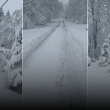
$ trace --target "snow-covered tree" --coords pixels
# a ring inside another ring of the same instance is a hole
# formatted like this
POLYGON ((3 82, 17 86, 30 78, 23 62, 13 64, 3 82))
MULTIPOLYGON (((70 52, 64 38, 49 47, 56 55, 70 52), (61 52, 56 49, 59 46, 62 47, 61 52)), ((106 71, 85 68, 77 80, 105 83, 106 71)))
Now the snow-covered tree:
POLYGON ((98 59, 100 55, 101 51, 101 46, 107 37, 106 37, 109 33, 110 35, 110 24, 109 20, 110 16, 110 10, 109 6, 110 2, 109 0, 89 0, 88 5, 88 20, 89 18, 88 23, 89 23, 88 28, 89 32, 88 33, 89 42, 88 40, 89 44, 88 42, 89 46, 88 48, 89 52, 89 56, 92 58, 98 59))
POLYGON ((63 9, 63 6, 61 2, 58 1, 60 0, 32 0, 26 1, 28 0, 23 0, 23 17, 24 15, 23 19, 24 23, 23 21, 23 27, 26 28, 30 28, 35 26, 35 25, 39 26, 40 25, 44 25, 48 22, 53 18, 58 18, 60 14, 63 9))
POLYGON ((22 81, 22 31, 21 24, 17 29, 15 36, 15 40, 11 50, 11 57, 9 61, 7 66, 8 68, 7 69, 9 82, 10 84, 10 86, 14 86, 15 87, 19 85, 21 85, 22 81))
POLYGON ((15 11, 12 18, 12 22, 15 24, 11 26, 13 27, 14 25, 15 29, 15 32, 16 30, 14 37, 14 42, 11 49, 10 50, 11 56, 8 62, 7 67, 8 80, 9 80, 10 87, 16 87, 20 85, 21 87, 22 83, 22 12, 21 10, 19 11, 15 11))
POLYGON ((69 2, 65 9, 65 12, 64 17, 67 19, 71 19, 76 21, 77 22, 86 24, 87 22, 87 0, 69 0, 69 2))
POLYGON ((110 34, 106 40, 105 39, 105 44, 104 42, 101 50, 101 57, 100 55, 98 65, 101 66, 108 66, 110 63, 110 34))
POLYGON ((10 16, 10 11, 8 10, 6 14, 6 16, 10 16))
POLYGON ((8 79, 10 89, 12 89, 12 90, 17 88, 18 86, 22 86, 22 10, 16 10, 11 17, 10 17, 6 15, 4 18, 4 19, 0 25, 1 37, 0 45, 1 43, 0 50, 0 59, 2 62, 0 66, 2 68, 2 72, 3 70, 7 75, 8 76, 7 81, 8 79), (9 41, 11 42, 7 42, 8 41, 9 41), (6 41, 7 43, 5 44, 6 41), (7 30, 9 31, 6 31, 7 30))

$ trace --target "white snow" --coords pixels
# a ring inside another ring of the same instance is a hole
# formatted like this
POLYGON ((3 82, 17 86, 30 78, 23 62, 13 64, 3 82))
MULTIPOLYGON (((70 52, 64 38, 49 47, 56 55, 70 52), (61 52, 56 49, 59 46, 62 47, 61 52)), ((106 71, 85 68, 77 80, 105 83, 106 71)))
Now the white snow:
MULTIPOLYGON (((35 49, 29 58, 24 61, 23 72, 23 89, 24 95, 23 93, 24 101, 24 106, 28 106, 25 104, 36 105, 34 104, 40 105, 42 102, 43 107, 56 108, 68 107, 75 105, 73 104, 77 104, 73 101, 75 100, 79 102, 83 99, 84 104, 79 104, 81 105, 80 109, 82 106, 86 106, 86 85, 87 77, 86 79, 87 70, 86 72, 87 62, 87 54, 86 56, 87 50, 86 51, 87 45, 86 25, 79 25, 66 22, 66 27, 65 29, 65 25, 62 20, 59 27, 38 47, 40 48, 35 49), (66 31, 67 28, 67 33, 66 31)), ((26 32, 25 30, 24 39, 24 43, 26 39, 26 43, 27 42, 26 37, 26 32)), ((34 32, 35 29, 33 29, 33 35, 37 35, 35 31, 34 32)), ((26 46, 27 49, 29 45, 28 44, 24 46, 24 51, 26 46)))
POLYGON ((8 83, 9 85, 7 74, 5 73, 0 73, 0 108, 8 108, 13 107, 13 108, 17 107, 21 107, 22 101, 22 96, 17 93, 12 92, 14 91, 9 90, 8 86, 9 87, 8 83), (4 106, 5 105, 7 106, 4 106))
POLYGON ((24 97, 24 103, 31 100, 32 103, 28 102, 31 104, 33 104, 37 103, 39 105, 43 100, 43 104, 45 101, 48 107, 49 104, 51 108, 51 103, 53 106, 54 102, 57 102, 57 99, 55 99, 56 93, 56 88, 55 84, 56 80, 56 68, 59 57, 59 51, 61 44, 61 36, 63 36, 62 29, 60 28, 56 30, 54 34, 52 34, 52 36, 40 46, 37 52, 36 50, 26 63, 27 64, 29 64, 27 69, 24 68, 24 74, 23 72, 24 79, 23 83, 24 97), (59 35, 56 34, 59 33, 59 35), (44 92, 45 90, 45 94, 44 92), (36 93, 37 91, 37 95, 36 93), (55 100, 52 100, 53 99, 55 100))
MULTIPOLYGON (((17 31, 16 32, 13 39, 15 39, 15 43, 11 42, 12 48, 8 49, 6 49, 3 47, 0 48, 0 67, 1 65, 3 70, 4 69, 4 72, 2 69, 2 72, 0 69, 0 108, 4 109, 7 108, 21 108, 22 106, 22 95, 21 95, 17 93, 14 93, 19 91, 15 90, 12 90, 14 89, 8 87, 12 86, 11 87, 13 86, 9 83, 13 83, 14 88, 19 83, 21 83, 22 77, 20 73, 21 73, 21 69, 16 69, 17 67, 19 66, 23 66, 19 64, 20 65, 17 64, 21 59, 22 54, 21 56, 22 45, 20 41, 21 41, 22 34, 21 33, 22 30, 21 29, 22 25, 19 23, 21 19, 20 19, 22 14, 20 13, 23 11, 17 11, 17 13, 15 12, 13 20, 13 22, 9 21, 12 23, 10 25, 12 26, 13 25, 14 30, 15 28, 18 29, 13 31, 17 31), (12 68, 13 66, 16 71, 11 71, 14 69, 12 68), (16 68, 14 67, 16 66, 16 68), (11 81, 13 82, 10 82, 11 81), (16 92, 13 92, 14 91, 16 92)), ((9 31, 6 37, 9 37, 10 31, 9 31)), ((4 34, 2 36, 4 39, 4 34)), ((7 39, 5 37, 4 41, 7 39)), ((7 43, 8 45, 11 43, 7 43)), ((6 24, 5 22, 4 24, 6 24)), ((4 33, 6 33, 5 31, 4 33)), ((1 66, 0 68, 1 70, 1 66)))
POLYGON ((68 77, 69 77, 68 81, 69 93, 71 98, 70 98, 73 109, 74 107, 74 106, 78 108, 79 108, 86 107, 87 97, 87 69, 86 71, 87 67, 87 36, 86 27, 85 25, 81 25, 68 22, 66 22, 66 24, 67 26, 65 31, 67 31, 65 36, 66 42, 66 49, 67 69, 68 77), (80 104, 80 107, 79 106, 80 104))
POLYGON ((0 72, 0 88, 5 90, 8 89, 8 82, 9 84, 7 74, 4 72, 0 72))
POLYGON ((51 23, 48 23, 46 26, 42 27, 37 27, 34 29, 29 29, 23 30, 23 56, 25 56, 30 49, 34 47, 32 46, 34 46, 36 42, 40 42, 39 39, 40 41, 39 37, 44 36, 46 34, 57 25, 58 21, 59 20, 51 20, 51 23))
POLYGON ((88 106, 91 108, 93 108, 95 104, 96 107, 103 108, 103 107, 106 108, 104 107, 109 106, 109 103, 104 103, 106 102, 110 102, 110 94, 109 96, 110 92, 110 66, 104 67, 97 66, 99 65, 97 63, 93 63, 93 61, 90 67, 88 67, 88 106))

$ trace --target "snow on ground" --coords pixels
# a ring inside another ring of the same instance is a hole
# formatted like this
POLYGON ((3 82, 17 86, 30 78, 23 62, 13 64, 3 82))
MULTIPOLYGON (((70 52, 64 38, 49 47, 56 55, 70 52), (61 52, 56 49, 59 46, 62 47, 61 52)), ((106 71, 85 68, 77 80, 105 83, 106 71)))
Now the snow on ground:
POLYGON ((31 56, 27 59, 23 65, 24 65, 23 74, 23 89, 24 95, 23 93, 24 101, 24 106, 27 106, 28 104, 32 106, 36 105, 37 102, 37 107, 43 108, 42 107, 40 104, 44 105, 43 107, 46 108, 64 108, 62 107, 73 108, 77 106, 77 107, 82 108, 83 105, 86 109, 86 94, 87 90, 86 84, 87 78, 86 76, 87 72, 85 66, 87 63, 85 59, 85 63, 83 59, 83 58, 88 57, 85 56, 87 52, 84 51, 87 47, 85 43, 81 43, 84 41, 79 40, 81 36, 82 37, 81 39, 87 40, 86 31, 85 26, 78 26, 76 25, 76 30, 74 24, 70 25, 72 23, 66 23, 67 26, 65 28, 65 24, 62 20, 60 24, 56 29, 33 53, 31 53, 31 56), (81 30, 82 34, 79 34, 73 33, 71 32, 75 30, 74 29, 78 32, 81 30), (83 101, 83 104, 75 105, 76 103, 82 101, 83 101), (68 30, 68 28, 71 28, 71 30, 68 30), (85 65, 83 65, 84 62, 85 65))
POLYGON ((74 106, 78 108, 80 108, 85 107, 86 109, 87 100, 86 102, 87 98, 87 69, 86 71, 87 65, 87 38, 85 29, 85 25, 81 25, 83 26, 76 24, 72 24, 71 22, 71 26, 69 22, 66 22, 66 28, 65 26, 66 36, 65 34, 66 46, 67 68, 68 77, 69 77, 68 83, 69 87, 69 93, 71 97, 70 99, 72 104, 72 108, 74 108, 74 106), (81 32, 79 33, 83 33, 82 34, 78 34, 79 30, 81 32), (84 40, 86 41, 83 41, 84 40))
POLYGON ((96 64, 98 63, 91 63, 91 65, 92 66, 88 67, 88 107, 92 108, 94 107, 98 109, 98 108, 103 109, 109 106, 110 99, 110 95, 108 97, 108 94, 110 94, 110 73, 109 68, 110 68, 109 66, 107 67, 100 67, 96 64))
POLYGON ((0 87, 3 91, 4 90, 8 89, 8 82, 7 78, 8 78, 6 74, 7 73, 1 72, 0 73, 0 87))
POLYGON ((35 29, 27 29, 27 30, 23 30, 23 40, 24 42, 23 42, 23 48, 25 49, 23 50, 25 54, 25 51, 28 51, 26 49, 27 46, 29 48, 29 46, 32 46, 28 44, 33 43, 36 38, 49 31, 52 27, 43 27, 43 28, 37 28, 37 29, 35 28, 35 29), (28 45, 29 45, 29 46, 28 45))
MULTIPOLYGON (((53 105, 57 102, 56 95, 56 84, 55 86, 56 78, 56 68, 59 56, 59 51, 61 44, 61 36, 63 36, 62 28, 61 27, 57 29, 56 30, 53 34, 52 34, 50 38, 44 42, 32 56, 31 56, 26 64, 28 64, 28 62, 30 62, 27 69, 25 70, 24 71, 24 75, 23 73, 24 79, 23 83, 24 101, 24 106, 26 106, 25 103, 26 101, 26 105, 28 100, 31 105, 32 105, 36 103, 39 105, 42 103, 42 104, 46 106, 46 107, 50 105, 50 109, 52 104, 53 105), (45 101, 46 103, 48 105, 45 105, 45 101), (45 90, 45 94, 44 92, 45 90), (58 33, 60 34, 57 34, 58 33)), ((59 107, 55 105, 54 107, 59 107)))
POLYGON ((50 31, 54 28, 56 28, 54 27, 58 24, 56 23, 59 23, 58 20, 51 20, 51 23, 49 23, 45 26, 41 27, 37 27, 34 29, 27 29, 23 30, 23 56, 25 56, 30 49, 34 47, 36 42, 38 42, 39 44, 40 40, 42 40, 41 37, 42 37, 48 33, 50 32, 48 31, 50 31))
POLYGON ((79 46, 81 50, 78 51, 81 52, 81 56, 79 57, 81 57, 84 64, 84 67, 87 68, 87 41, 88 43, 87 38, 87 29, 86 31, 87 25, 85 24, 79 24, 68 22, 66 22, 66 24, 68 28, 70 33, 73 37, 73 39, 79 46))
POLYGON ((15 93, 12 91, 8 89, 8 82, 6 73, 2 73, 1 71, 0 76, 0 108, 11 108, 9 107, 17 108, 21 108, 22 106, 22 96, 16 93, 15 93))

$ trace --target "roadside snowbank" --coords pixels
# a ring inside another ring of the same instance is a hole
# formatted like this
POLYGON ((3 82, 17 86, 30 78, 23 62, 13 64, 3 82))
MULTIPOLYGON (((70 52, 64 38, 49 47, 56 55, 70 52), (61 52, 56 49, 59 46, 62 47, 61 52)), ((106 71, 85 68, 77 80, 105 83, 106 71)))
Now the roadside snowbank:
POLYGON ((41 27, 43 28, 39 27, 35 28, 37 29, 32 29, 24 30, 23 33, 23 42, 24 40, 23 45, 23 54, 24 58, 26 55, 36 44, 37 43, 41 42, 41 40, 49 33, 58 25, 59 21, 55 20, 53 20, 52 23, 47 23, 49 24, 45 27, 41 27))
POLYGON ((108 97, 108 94, 110 94, 110 71, 109 72, 110 66, 106 67, 99 67, 97 63, 91 63, 91 65, 92 66, 88 67, 88 100, 89 104, 88 102, 90 108, 91 108, 97 105, 97 107, 102 108, 108 106, 108 103, 104 103, 106 102, 110 102, 110 95, 108 97))

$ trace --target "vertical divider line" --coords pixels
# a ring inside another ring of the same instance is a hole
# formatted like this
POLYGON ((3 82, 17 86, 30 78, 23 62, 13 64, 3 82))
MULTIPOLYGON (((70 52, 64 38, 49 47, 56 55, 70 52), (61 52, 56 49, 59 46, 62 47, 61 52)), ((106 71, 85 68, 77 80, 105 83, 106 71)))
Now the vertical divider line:
POLYGON ((22 1, 22 110, 23 110, 23 0, 22 1))
POLYGON ((88 108, 88 23, 89 25, 88 20, 88 0, 87 1, 87 110, 88 108))

